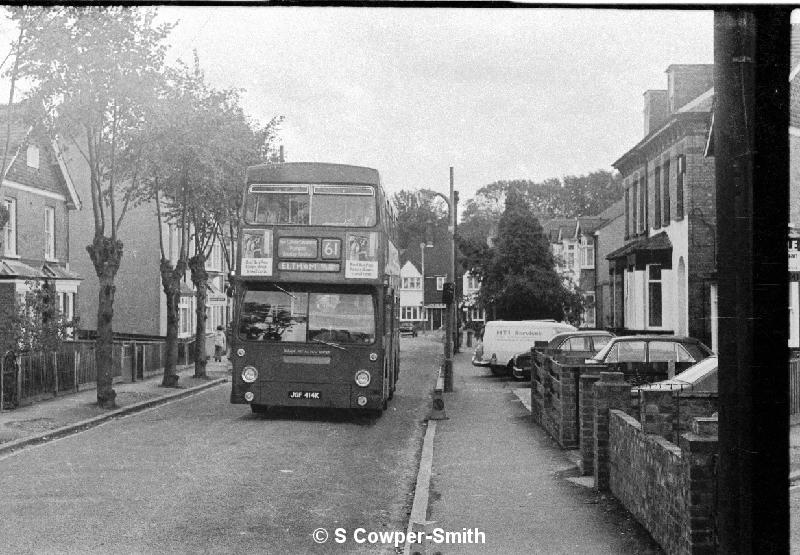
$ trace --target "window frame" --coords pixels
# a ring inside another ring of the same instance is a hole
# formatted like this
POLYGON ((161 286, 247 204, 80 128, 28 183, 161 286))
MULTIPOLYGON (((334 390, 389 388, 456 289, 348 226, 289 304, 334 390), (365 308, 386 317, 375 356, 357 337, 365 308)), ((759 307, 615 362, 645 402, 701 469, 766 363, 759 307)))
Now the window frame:
POLYGON ((44 210, 44 227, 45 243, 44 256, 45 260, 56 260, 56 241, 55 218, 55 207, 47 205, 44 210))
POLYGON ((647 296, 647 300, 646 304, 647 310, 647 328, 663 328, 663 269, 661 264, 646 264, 647 296), (658 323, 654 323, 654 313, 653 309, 655 305, 653 299, 654 293, 656 286, 658 290, 658 300, 657 309, 658 323), (658 277, 653 279, 651 270, 658 269, 658 277))
POLYGON ((3 202, 9 214, 8 221, 4 227, 4 255, 10 257, 19 257, 18 252, 17 203, 17 199, 12 197, 6 197, 3 202))

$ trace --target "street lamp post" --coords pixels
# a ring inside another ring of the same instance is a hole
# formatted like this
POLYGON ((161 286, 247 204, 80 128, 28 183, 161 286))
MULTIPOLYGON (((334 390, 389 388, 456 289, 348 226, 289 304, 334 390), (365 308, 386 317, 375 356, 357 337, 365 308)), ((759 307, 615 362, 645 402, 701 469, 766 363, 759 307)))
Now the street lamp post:
MULTIPOLYGON (((449 392, 453 390, 453 362, 455 321, 456 289, 455 243, 456 195, 454 187, 453 167, 450 167, 450 179, 449 198, 438 192, 434 194, 444 200, 448 208, 448 229, 450 242, 448 267, 445 279, 445 289, 449 292, 445 300, 446 320, 444 346, 444 391, 449 392)), ((433 246, 429 238, 428 246, 433 246)))

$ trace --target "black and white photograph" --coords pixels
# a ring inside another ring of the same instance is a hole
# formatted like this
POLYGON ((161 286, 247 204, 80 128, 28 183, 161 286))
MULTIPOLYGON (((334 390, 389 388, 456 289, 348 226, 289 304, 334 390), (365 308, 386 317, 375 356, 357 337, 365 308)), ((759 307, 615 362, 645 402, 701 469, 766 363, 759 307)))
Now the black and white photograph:
POLYGON ((414 1, 326 3, 0 4, 0 554, 175 554, 596 555, 800 554, 800 13, 790 4, 558 4, 414 1))

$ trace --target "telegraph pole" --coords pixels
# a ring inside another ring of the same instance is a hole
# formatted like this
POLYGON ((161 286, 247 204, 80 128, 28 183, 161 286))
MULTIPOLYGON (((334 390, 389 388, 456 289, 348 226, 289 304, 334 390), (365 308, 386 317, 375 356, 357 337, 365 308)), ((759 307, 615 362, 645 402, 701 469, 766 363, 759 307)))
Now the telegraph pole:
POLYGON ((734 554, 789 553, 788 430, 788 263, 786 242, 789 204, 789 138, 790 8, 772 7, 716 10, 714 18, 715 105, 714 126, 718 248, 719 314, 719 455, 717 485, 718 552, 734 554))
POLYGON ((448 274, 450 274, 449 279, 449 294, 446 300, 446 309, 447 313, 446 326, 444 380, 444 392, 450 392, 453 388, 453 350, 454 328, 455 282, 455 213, 453 168, 451 165, 450 170, 449 203, 449 222, 448 229, 450 237, 448 274))

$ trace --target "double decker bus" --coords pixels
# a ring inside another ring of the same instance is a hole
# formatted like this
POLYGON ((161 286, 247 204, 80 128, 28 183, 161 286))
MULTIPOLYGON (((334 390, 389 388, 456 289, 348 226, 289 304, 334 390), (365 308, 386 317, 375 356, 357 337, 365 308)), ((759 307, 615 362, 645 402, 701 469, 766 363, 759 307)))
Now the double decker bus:
POLYGON ((394 394, 399 368, 399 255, 396 246, 396 217, 375 169, 355 166, 321 163, 282 163, 248 167, 234 280, 235 304, 231 343, 233 367, 231 403, 249 404, 253 412, 264 412, 269 407, 321 407, 355 409, 380 414, 394 394))

